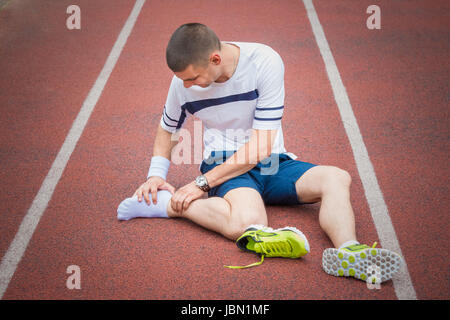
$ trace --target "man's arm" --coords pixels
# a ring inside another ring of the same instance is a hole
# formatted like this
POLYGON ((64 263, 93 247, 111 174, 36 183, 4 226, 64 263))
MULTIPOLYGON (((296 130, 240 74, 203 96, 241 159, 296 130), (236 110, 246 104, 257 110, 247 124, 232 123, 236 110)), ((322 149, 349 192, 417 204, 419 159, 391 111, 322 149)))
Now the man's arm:
MULTIPOLYGON (((135 191, 134 195, 137 195, 139 202, 144 198, 147 203, 150 204, 150 200, 149 193, 151 193, 153 203, 157 204, 157 190, 168 190, 173 194, 176 189, 163 178, 159 176, 152 176, 150 175, 145 183, 144 183, 135 191)), ((172 141, 172 134, 164 129, 159 124, 157 131, 153 148, 153 157, 159 156, 164 158, 170 161, 171 157, 171 152, 174 147, 179 141, 172 141)))
MULTIPOLYGON (((258 130, 252 129, 252 135, 248 142, 244 145, 231 157, 227 161, 211 170, 205 174, 210 187, 216 186, 232 178, 251 170, 258 162, 271 155, 271 147, 275 138, 277 130, 258 130)), ((174 211, 181 213, 188 208, 191 202, 201 197, 204 193, 201 189, 196 186, 195 182, 191 182, 176 191, 171 200, 171 206, 174 211)))
POLYGON ((260 130, 252 129, 252 134, 248 142, 240 148, 229 158, 222 164, 214 168, 205 174, 209 185, 211 188, 221 184, 230 179, 247 172, 257 165, 257 163, 270 156, 273 143, 276 136, 277 130, 260 130))
POLYGON ((177 145, 178 141, 173 141, 172 138, 172 133, 163 129, 159 124, 157 131, 153 148, 153 156, 161 156, 169 160, 171 160, 171 152, 173 148, 177 145))

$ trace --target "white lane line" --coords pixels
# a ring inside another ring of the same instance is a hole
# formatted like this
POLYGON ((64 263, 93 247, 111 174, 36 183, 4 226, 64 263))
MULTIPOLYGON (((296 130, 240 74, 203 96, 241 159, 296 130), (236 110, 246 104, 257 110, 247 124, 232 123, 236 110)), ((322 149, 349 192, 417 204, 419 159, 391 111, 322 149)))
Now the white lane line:
POLYGON ((110 53, 94 85, 91 89, 82 106, 60 150, 39 190, 21 224, 16 235, 1 262, 0 269, 0 299, 2 298, 9 284, 35 230, 41 217, 46 209, 49 202, 75 147, 83 131, 96 104, 97 103, 123 49, 145 2, 145 0, 137 0, 110 53))
MULTIPOLYGON (((377 180, 375 172, 362 137, 346 91, 320 22, 312 2, 312 0, 303 0, 312 29, 321 54, 324 61, 327 73, 346 133, 350 142, 359 174, 361 179, 370 210, 382 247, 393 251, 403 256, 400 247, 383 195, 377 180)), ((411 280, 408 269, 405 263, 393 279, 394 288, 398 299, 409 299, 413 300, 417 299, 416 293, 411 280)))

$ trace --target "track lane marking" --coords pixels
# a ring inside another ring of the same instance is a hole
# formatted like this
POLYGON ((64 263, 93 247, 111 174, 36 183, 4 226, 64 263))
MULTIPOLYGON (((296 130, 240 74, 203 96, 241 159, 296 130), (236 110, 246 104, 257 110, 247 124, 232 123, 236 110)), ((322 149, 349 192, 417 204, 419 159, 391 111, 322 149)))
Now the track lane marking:
MULTIPOLYGON (((393 251, 403 256, 390 216, 371 161, 351 106, 349 98, 327 41, 322 27, 314 7, 312 0, 303 0, 312 29, 314 35, 326 68, 327 73, 346 133, 350 142, 354 157, 377 233, 382 247, 393 251)), ((394 288, 398 299, 405 300, 416 300, 417 296, 405 261, 400 270, 393 279, 394 288)))
POLYGON ((116 41, 99 75, 84 102, 69 132, 50 169, 31 205, 23 219, 17 232, 7 251, 2 259, 0 266, 0 299, 2 299, 15 272, 17 267, 25 252, 31 238, 39 222, 51 199, 55 189, 83 131, 117 62, 145 2, 145 0, 136 0, 135 4, 116 41))

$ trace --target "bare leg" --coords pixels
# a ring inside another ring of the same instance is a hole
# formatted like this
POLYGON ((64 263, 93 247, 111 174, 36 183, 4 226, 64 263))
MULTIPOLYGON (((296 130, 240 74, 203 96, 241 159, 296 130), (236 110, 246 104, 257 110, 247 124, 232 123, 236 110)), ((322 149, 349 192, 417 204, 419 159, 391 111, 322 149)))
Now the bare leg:
POLYGON ((330 166, 319 166, 309 169, 296 183, 296 190, 300 200, 304 202, 312 202, 321 201, 319 216, 319 222, 321 227, 329 237, 336 248, 338 248, 345 242, 351 240, 356 240, 355 223, 354 215, 350 200, 350 191, 351 177, 347 172, 338 168, 330 166))
POLYGON ((250 224, 258 224, 267 225, 267 216, 262 198, 256 190, 242 187, 229 191, 223 198, 217 197, 213 197, 206 199, 199 199, 192 202, 186 211, 181 215, 173 210, 169 201, 167 209, 168 215, 173 218, 178 217, 186 218, 208 229, 219 233, 232 240, 236 240, 245 230, 250 224))

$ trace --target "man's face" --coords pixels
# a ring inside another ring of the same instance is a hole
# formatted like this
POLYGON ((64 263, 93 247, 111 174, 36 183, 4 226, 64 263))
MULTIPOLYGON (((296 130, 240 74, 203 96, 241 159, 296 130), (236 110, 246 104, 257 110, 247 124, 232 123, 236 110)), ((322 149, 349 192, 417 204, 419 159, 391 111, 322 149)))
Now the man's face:
POLYGON ((209 86, 213 81, 220 80, 222 69, 222 54, 218 51, 214 51, 210 56, 208 65, 205 67, 190 64, 184 71, 180 72, 175 72, 175 75, 183 81, 185 87, 188 88, 195 85, 205 88, 209 86))
POLYGON ((195 85, 205 88, 209 86, 210 84, 216 80, 215 73, 213 67, 210 62, 206 68, 199 66, 189 65, 184 71, 180 72, 175 72, 175 75, 182 80, 185 87, 188 88, 195 85))

